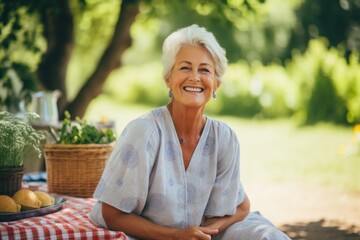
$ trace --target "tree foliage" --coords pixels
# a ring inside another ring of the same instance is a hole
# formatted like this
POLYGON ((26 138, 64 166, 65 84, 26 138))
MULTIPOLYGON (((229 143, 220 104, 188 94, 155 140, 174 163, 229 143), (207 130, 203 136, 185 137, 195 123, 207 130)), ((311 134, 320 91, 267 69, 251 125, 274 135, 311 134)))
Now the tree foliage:
POLYGON ((360 2, 357 0, 339 0, 335 1, 321 0, 307 0, 300 4, 296 11, 298 22, 291 35, 291 40, 288 46, 288 58, 291 53, 291 49, 296 48, 304 52, 306 50, 309 40, 321 37, 326 37, 329 41, 330 46, 334 46, 335 47, 341 45, 346 51, 348 56, 354 51, 360 51, 360 2))
MULTIPOLYGON (((0 79, 6 79, 6 74, 9 68, 24 69, 19 71, 32 71, 36 73, 34 81, 38 84, 39 89, 50 90, 58 89, 63 93, 59 103, 60 116, 66 109, 74 116, 82 117, 91 101, 101 93, 110 74, 124 65, 123 59, 134 42, 140 45, 149 44, 151 54, 143 48, 133 56, 133 61, 147 60, 155 53, 159 53, 162 41, 171 32, 181 27, 194 23, 205 26, 215 34, 221 44, 227 51, 227 55, 231 63, 244 59, 250 64, 255 61, 260 61, 266 65, 275 62, 285 65, 285 60, 295 56, 293 49, 299 49, 302 53, 306 52, 309 40, 321 36, 328 38, 330 47, 340 45, 351 57, 351 52, 360 50, 359 37, 360 27, 359 0, 349 0, 330 1, 324 0, 267 0, 182 0, 110 0, 106 1, 96 0, 40 0, 36 1, 18 0, 3 0, 0 4, 1 17, 0 28, 0 79), (79 76, 69 78, 69 66, 76 60, 79 76), (69 89, 77 87, 76 92, 70 97, 69 89), (148 43, 154 40, 154 44, 148 43), (142 31, 141 35, 136 35, 142 31), (149 31, 146 36, 145 31, 149 31), (23 65, 28 67, 18 67, 23 65)), ((249 101, 239 100, 248 105, 249 114, 262 108, 257 101, 244 95, 249 101)), ((124 80, 120 78, 118 85, 124 84, 124 80)), ((18 73, 22 76, 33 76, 29 74, 18 73)), ((273 114, 273 108, 265 114, 273 114)), ((359 106, 354 99, 352 105, 359 106)))
MULTIPOLYGON (((101 1, 81 0, 74 2, 67 0, 42 0, 34 2, 23 0, 15 1, 5 0, 0 6, 3 11, 1 27, 8 28, 8 32, 2 33, 1 46, 5 49, 9 49, 12 43, 19 44, 19 39, 23 39, 28 50, 35 52, 42 50, 37 45, 38 33, 41 33, 46 43, 43 50, 39 64, 35 66, 38 78, 43 89, 50 90, 59 89, 62 93, 59 103, 59 112, 63 113, 66 109, 74 116, 83 116, 89 103, 100 94, 107 78, 113 70, 122 66, 121 58, 126 49, 130 48, 132 41, 130 30, 142 8, 143 15, 147 13, 149 17, 160 16, 164 19, 177 14, 177 18, 189 19, 191 23, 197 19, 211 18, 212 24, 220 23, 227 27, 232 21, 233 25, 246 14, 254 13, 259 4, 265 0, 219 1, 192 1, 188 0, 184 1, 144 0, 130 0, 114 1, 114 9, 118 9, 118 16, 112 28, 107 44, 100 55, 93 68, 88 77, 73 100, 68 101, 66 81, 68 66, 72 58, 76 40, 76 28, 78 17, 83 15, 88 5, 100 7, 101 1), (20 24, 23 15, 37 19, 37 23, 30 27, 20 24), (194 18, 188 18, 180 13, 190 13, 194 18)), ((166 30, 174 30, 175 25, 166 30)))

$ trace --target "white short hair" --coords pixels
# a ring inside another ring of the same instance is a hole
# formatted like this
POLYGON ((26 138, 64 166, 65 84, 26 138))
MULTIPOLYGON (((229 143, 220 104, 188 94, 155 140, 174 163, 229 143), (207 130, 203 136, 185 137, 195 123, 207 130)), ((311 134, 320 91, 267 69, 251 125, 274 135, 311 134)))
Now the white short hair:
POLYGON ((176 60, 176 57, 181 48, 186 45, 201 46, 208 50, 212 57, 215 63, 215 72, 217 81, 221 82, 223 80, 223 76, 227 68, 227 61, 226 54, 225 50, 221 47, 212 33, 206 30, 206 29, 195 24, 192 25, 184 28, 182 28, 176 31, 169 35, 165 40, 163 44, 162 53, 163 75, 164 80, 168 79, 170 75, 176 60))

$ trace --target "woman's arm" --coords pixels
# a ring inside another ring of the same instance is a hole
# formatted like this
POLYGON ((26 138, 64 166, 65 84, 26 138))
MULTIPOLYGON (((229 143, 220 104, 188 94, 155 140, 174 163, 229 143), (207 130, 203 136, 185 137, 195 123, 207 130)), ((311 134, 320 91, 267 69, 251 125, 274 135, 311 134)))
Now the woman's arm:
POLYGON ((211 239, 211 235, 216 235, 219 231, 211 227, 201 227, 195 226, 189 227, 185 229, 176 229, 165 227, 155 224, 148 220, 140 216, 133 214, 129 213, 125 213, 105 203, 102 203, 102 214, 106 224, 109 229, 117 231, 122 231, 127 234, 138 238, 145 239, 168 240, 206 240, 211 239))
POLYGON ((221 232, 229 226, 236 222, 243 220, 248 214, 250 210, 250 202, 247 196, 246 196, 245 200, 240 204, 237 207, 236 212, 234 215, 230 216, 218 217, 208 218, 203 222, 203 226, 218 229, 220 233, 221 232))

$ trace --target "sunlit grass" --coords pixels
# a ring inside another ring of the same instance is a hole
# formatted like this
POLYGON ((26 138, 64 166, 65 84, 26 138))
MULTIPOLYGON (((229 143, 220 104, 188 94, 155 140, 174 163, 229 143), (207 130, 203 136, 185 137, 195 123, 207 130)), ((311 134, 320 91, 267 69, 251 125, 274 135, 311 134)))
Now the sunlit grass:
POLYGON ((360 168, 360 155, 352 155, 346 156, 338 150, 351 147, 353 135, 352 129, 348 128, 324 124, 308 127, 299 127, 291 120, 262 121, 248 120, 241 120, 233 118, 225 118, 219 117, 231 125, 238 134, 241 144, 242 172, 244 181, 255 181, 259 180, 284 182, 285 181, 301 181, 329 187, 339 188, 345 190, 360 191, 360 179, 358 176, 360 168))
MULTIPOLYGON (((216 116, 217 119, 224 121, 230 125, 237 133, 240 141, 241 149, 241 172, 243 182, 264 181, 281 182, 296 181, 330 187, 353 191, 360 191, 360 179, 359 175, 360 167, 360 155, 354 155, 346 156, 338 152, 351 146, 353 139, 353 132, 351 128, 341 127, 328 124, 321 124, 309 127, 298 127, 292 119, 280 120, 268 120, 264 121, 221 116, 216 116)), ((119 134, 127 123, 133 119, 149 111, 149 107, 133 105, 122 105, 111 100, 103 96, 101 96, 92 103, 88 109, 86 117, 93 120, 98 120, 103 116, 116 121, 116 128, 119 134)))

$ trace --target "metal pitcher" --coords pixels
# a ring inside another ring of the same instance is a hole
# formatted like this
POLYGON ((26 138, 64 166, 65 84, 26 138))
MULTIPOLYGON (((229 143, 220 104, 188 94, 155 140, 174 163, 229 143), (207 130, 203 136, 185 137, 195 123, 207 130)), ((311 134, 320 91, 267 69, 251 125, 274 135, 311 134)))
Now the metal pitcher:
POLYGON ((50 125, 54 125, 58 124, 59 119, 59 115, 57 106, 57 102, 60 96, 61 96, 61 92, 59 90, 56 90, 52 91, 42 91, 32 94, 32 100, 31 104, 32 108, 32 111, 38 113, 41 117, 35 121, 42 124, 50 125))

